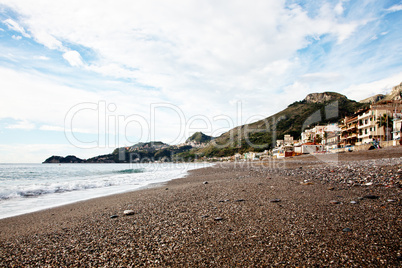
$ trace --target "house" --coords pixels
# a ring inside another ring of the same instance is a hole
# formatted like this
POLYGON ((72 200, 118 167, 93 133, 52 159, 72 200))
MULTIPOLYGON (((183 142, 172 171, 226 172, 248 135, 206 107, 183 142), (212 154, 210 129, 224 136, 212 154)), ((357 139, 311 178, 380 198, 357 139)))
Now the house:
POLYGON ((288 135, 284 135, 284 139, 282 140, 277 140, 276 143, 276 147, 286 146, 293 145, 295 141, 293 137, 294 136, 288 135))
POLYGON ((402 122, 402 113, 394 113, 393 116, 393 130, 392 132, 393 140, 401 140, 402 122))
POLYGON ((325 130, 327 126, 323 125, 318 125, 311 129, 305 129, 301 134, 301 143, 314 142, 316 142, 320 143, 324 138, 324 136, 325 130))
POLYGON ((397 101, 384 101, 371 105, 370 109, 366 109, 358 114, 358 142, 355 144, 365 144, 369 143, 373 141, 373 139, 385 141, 386 140, 392 140, 392 133, 398 134, 400 132, 395 132, 393 124, 388 125, 388 118, 393 118, 393 115, 397 115, 401 111, 402 107, 402 102, 398 100, 397 101), (385 116, 385 126, 379 125, 379 119, 385 116))
POLYGON ((340 127, 341 131, 340 139, 340 143, 342 146, 351 145, 355 145, 358 139, 358 127, 357 129, 358 123, 358 116, 356 115, 351 117, 346 117, 342 119, 340 127))
POLYGON ((283 145, 285 146, 278 147, 274 149, 273 148, 272 154, 273 158, 281 158, 293 156, 295 155, 294 152, 294 148, 296 148, 292 145, 283 145))
POLYGON ((294 147, 294 150, 295 154, 307 154, 319 152, 322 152, 324 148, 322 144, 317 144, 313 142, 309 142, 307 143, 301 144, 297 146, 294 147))

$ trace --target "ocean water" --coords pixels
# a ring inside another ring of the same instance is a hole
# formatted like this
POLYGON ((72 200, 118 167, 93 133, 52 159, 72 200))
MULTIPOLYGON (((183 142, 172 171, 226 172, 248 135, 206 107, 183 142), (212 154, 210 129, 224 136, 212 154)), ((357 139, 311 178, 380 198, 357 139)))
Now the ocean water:
POLYGON ((210 166, 212 164, 202 163, 182 163, 178 164, 168 163, 143 163, 139 164, 0 164, 0 219, 81 201, 104 196, 136 190, 153 184, 160 183, 185 176, 189 170, 210 166))

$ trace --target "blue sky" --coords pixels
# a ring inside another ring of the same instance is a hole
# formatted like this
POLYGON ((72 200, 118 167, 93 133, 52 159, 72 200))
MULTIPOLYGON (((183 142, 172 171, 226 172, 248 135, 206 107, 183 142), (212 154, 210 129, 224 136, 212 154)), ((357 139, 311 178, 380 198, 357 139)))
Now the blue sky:
POLYGON ((235 126, 269 116, 313 92, 335 91, 357 101, 375 94, 389 92, 392 87, 402 82, 402 1, 349 0, 329 1, 266 0, 256 1, 44 1, 0 1, 0 162, 40 162, 49 156, 73 154, 83 158, 111 152, 115 147, 133 144, 140 141, 159 140, 172 144, 181 143, 196 130, 215 136, 235 126))

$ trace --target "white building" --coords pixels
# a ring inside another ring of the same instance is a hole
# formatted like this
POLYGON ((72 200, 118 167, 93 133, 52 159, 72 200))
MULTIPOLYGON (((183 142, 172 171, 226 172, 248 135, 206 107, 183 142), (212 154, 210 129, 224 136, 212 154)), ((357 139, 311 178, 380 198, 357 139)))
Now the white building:
POLYGON ((400 140, 401 138, 402 120, 402 113, 394 113, 393 118, 393 129, 392 134, 393 136, 393 140, 400 140))

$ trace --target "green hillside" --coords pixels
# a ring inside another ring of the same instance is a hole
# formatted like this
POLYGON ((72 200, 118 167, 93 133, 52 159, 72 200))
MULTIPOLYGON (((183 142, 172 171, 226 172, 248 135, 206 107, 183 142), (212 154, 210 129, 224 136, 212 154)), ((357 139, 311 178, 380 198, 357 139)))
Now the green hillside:
POLYGON ((295 102, 289 105, 286 109, 267 118, 250 124, 237 127, 223 134, 214 140, 206 147, 195 151, 194 153, 203 156, 211 157, 212 156, 228 156, 249 151, 263 151, 267 149, 271 149, 277 139, 283 139, 284 134, 290 134, 297 140, 300 136, 302 131, 307 128, 319 124, 324 124, 337 122, 342 118, 368 105, 347 99, 344 95, 332 92, 325 92, 317 94, 311 94, 301 101, 295 102))
POLYGON ((204 134, 205 133, 200 132, 196 132, 185 141, 187 142, 191 142, 206 143, 212 140, 212 137, 204 134))

